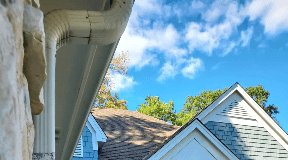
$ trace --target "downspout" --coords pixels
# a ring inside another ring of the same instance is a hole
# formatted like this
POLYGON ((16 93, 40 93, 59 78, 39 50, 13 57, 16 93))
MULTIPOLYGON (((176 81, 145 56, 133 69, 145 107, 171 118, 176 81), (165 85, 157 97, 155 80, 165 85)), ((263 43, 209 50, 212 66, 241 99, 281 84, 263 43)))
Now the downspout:
MULTIPOLYGON (((45 83, 44 89, 45 105, 43 113, 34 117, 35 131, 34 155, 41 158, 38 159, 55 159, 55 66, 56 58, 55 58, 57 49, 67 44, 80 44, 103 45, 110 44, 119 40, 125 29, 132 10, 133 0, 114 0, 109 10, 101 12, 99 11, 73 10, 57 10, 47 13, 44 18, 45 38, 46 46, 45 50, 47 65, 47 80, 45 83)), ((65 146, 63 151, 65 152, 65 146)))

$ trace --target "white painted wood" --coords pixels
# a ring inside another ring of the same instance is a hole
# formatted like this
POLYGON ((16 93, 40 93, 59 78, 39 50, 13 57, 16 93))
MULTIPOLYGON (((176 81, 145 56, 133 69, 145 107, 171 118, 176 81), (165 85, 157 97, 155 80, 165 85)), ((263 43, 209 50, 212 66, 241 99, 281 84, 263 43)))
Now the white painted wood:
POLYGON ((87 128, 88 128, 92 135, 92 140, 93 150, 98 150, 98 142, 106 142, 107 137, 106 136, 96 121, 93 117, 91 113, 90 113, 88 117, 88 119, 86 123, 87 128))
MULTIPOLYGON (((70 124, 71 125, 73 125, 75 122, 76 117, 78 112, 78 110, 80 107, 80 103, 82 99, 85 89, 87 80, 89 75, 92 64, 94 60, 95 52, 97 48, 98 47, 94 45, 92 46, 91 47, 91 52, 89 54, 88 61, 87 59, 86 67, 84 73, 84 74, 81 85, 77 99, 75 107, 70 124)), ((68 133, 68 135, 66 136, 66 140, 67 142, 70 138, 70 137, 73 127, 70 127, 68 133)), ((66 146, 64 146, 63 152, 65 152, 67 148, 67 144, 66 146)))
POLYGON ((56 46, 46 46, 45 55, 46 53, 46 62, 47 64, 46 69, 47 75, 47 79, 44 86, 44 98, 45 106, 43 112, 39 115, 34 115, 35 133, 35 141, 33 153, 54 153, 55 155, 55 65, 56 57, 55 59, 56 51, 56 46))
POLYGON ((91 126, 96 133, 96 141, 105 142, 106 142, 107 137, 106 136, 105 134, 94 118, 92 114, 90 113, 88 117, 88 121, 87 121, 91 126))
POLYGON ((221 159, 226 160, 224 159, 238 160, 238 158, 224 145, 197 119, 195 119, 192 123, 183 130, 153 155, 148 160, 171 159, 176 156, 177 157, 181 157, 181 156, 185 157, 187 156, 181 154, 188 154, 184 152, 181 152, 182 149, 187 150, 186 147, 191 145, 188 144, 195 139, 201 144, 202 148, 199 152, 204 150, 205 149, 213 155, 216 159, 221 159))
MULTIPOLYGON (((172 160, 180 160, 178 159, 185 160, 192 160, 190 159, 199 160, 216 160, 216 158, 209 152, 207 148, 203 147, 195 138, 191 140, 193 141, 188 142, 190 143, 189 144, 174 156, 170 159, 172 160)), ((168 159, 170 158, 160 158, 163 159, 168 159)))
MULTIPOLYGON (((60 9, 54 10, 46 14, 44 20, 47 63, 47 81, 45 85, 45 105, 43 113, 39 117, 35 117, 35 148, 34 153, 55 153, 55 60, 56 50, 60 48, 60 47, 69 43, 76 44, 108 45, 113 44, 112 49, 113 53, 102 53, 109 55, 108 62, 111 60, 121 36, 125 29, 132 10, 133 0, 115 0, 109 10, 101 11, 73 10, 68 10, 60 9), (90 22, 89 18, 93 19, 97 23, 90 22)), ((80 126, 84 127, 85 123, 81 122, 81 124, 75 125, 80 122, 75 119, 79 106, 85 87, 85 80, 89 74, 85 71, 85 75, 84 75, 79 94, 76 107, 72 115, 71 123, 67 124, 69 127, 68 134, 62 135, 66 140, 61 144, 64 144, 63 150, 61 150, 57 159, 63 159, 65 160, 71 158, 72 154, 71 152, 76 143, 70 136, 72 132, 77 134, 81 131, 80 126), (67 148, 69 148, 69 152, 67 152, 67 148)), ((107 63, 103 71, 99 76, 103 79, 109 64, 107 63)), ((89 110, 87 110, 87 116, 82 116, 83 120, 87 118, 89 110)), ((60 107, 68 107, 67 110, 72 106, 57 106, 60 107)), ((89 60, 86 68, 89 70, 89 60)), ((98 88, 94 96, 95 98, 99 88, 98 88)), ((107 59, 102 60, 106 61, 107 59)))

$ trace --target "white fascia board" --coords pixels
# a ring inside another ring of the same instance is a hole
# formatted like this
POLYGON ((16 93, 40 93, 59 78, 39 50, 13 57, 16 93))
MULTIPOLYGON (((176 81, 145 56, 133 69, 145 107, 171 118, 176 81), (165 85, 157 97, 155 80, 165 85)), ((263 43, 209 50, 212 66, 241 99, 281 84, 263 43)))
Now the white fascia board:
POLYGON ((229 149, 229 148, 222 143, 198 120, 200 119, 194 119, 194 121, 182 131, 171 140, 159 150, 148 159, 151 160, 158 160, 162 158, 164 156, 171 150, 194 130, 197 129, 213 144, 228 158, 232 160, 239 160, 229 149))
POLYGON ((95 142, 106 142, 107 138, 105 134, 94 118, 92 114, 90 113, 88 117, 88 119, 86 123, 86 125, 92 134, 92 141, 95 142), (94 141, 93 139, 94 136, 94 141))
POLYGON ((209 113, 210 113, 218 106, 223 102, 231 95, 235 92, 237 91, 243 98, 251 107, 261 118, 260 122, 261 121, 263 121, 264 128, 266 128, 269 133, 288 151, 288 136, 274 120, 254 101, 238 83, 236 83, 230 87, 227 91, 211 104, 202 112, 194 118, 198 118, 201 122, 204 118, 210 117, 209 113))
POLYGON ((91 132, 92 136, 92 140, 93 150, 98 150, 98 142, 106 142, 107 137, 106 136, 94 118, 91 113, 90 113, 88 117, 88 119, 86 123, 86 125, 89 131, 91 132))
POLYGON ((242 87, 238 84, 237 90, 246 101, 246 102, 250 104, 251 108, 258 114, 265 123, 263 124, 267 127, 264 128, 268 129, 269 128, 268 132, 288 151, 288 136, 278 124, 262 109, 246 92, 242 87))

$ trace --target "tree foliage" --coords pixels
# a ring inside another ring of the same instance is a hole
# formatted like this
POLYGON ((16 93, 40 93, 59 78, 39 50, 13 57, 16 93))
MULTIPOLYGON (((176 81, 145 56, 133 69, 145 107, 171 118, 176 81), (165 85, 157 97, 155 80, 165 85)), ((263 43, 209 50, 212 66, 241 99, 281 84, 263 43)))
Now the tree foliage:
MULTIPOLYGON (((192 118, 199 112, 203 110, 205 108, 211 103, 215 100, 227 90, 229 88, 225 88, 222 90, 219 89, 215 91, 208 90, 210 91, 205 91, 205 90, 201 93, 195 96, 188 96, 183 108, 180 113, 179 112, 176 116, 176 125, 182 126, 184 124, 192 118)), ((275 119, 274 115, 278 113, 279 113, 278 109, 279 108, 273 105, 266 105, 267 100, 270 94, 260 85, 254 87, 253 86, 245 88, 245 90, 261 107, 265 110, 268 115, 275 119)))
POLYGON ((269 97, 270 93, 264 89, 261 85, 259 85, 255 87, 249 87, 245 88, 245 90, 260 106, 264 109, 267 114, 275 120, 275 116, 274 115, 279 113, 278 108, 274 104, 266 105, 268 97, 269 97))
POLYGON ((174 125, 175 123, 176 117, 174 108, 174 104, 171 100, 167 103, 163 102, 159 100, 159 97, 155 96, 147 96, 144 103, 142 104, 140 104, 140 108, 137 108, 137 111, 146 115, 149 115, 153 117, 168 122, 172 122, 174 125))
POLYGON ((127 101, 123 99, 119 101, 119 97, 117 93, 113 93, 114 84, 112 79, 114 74, 116 73, 124 75, 127 74, 129 61, 128 54, 128 52, 122 52, 122 53, 118 55, 119 56, 113 58, 110 64, 107 72, 100 88, 94 104, 94 107, 101 108, 106 108, 123 109, 127 110, 127 101))
POLYGON ((176 125, 181 126, 191 119, 192 118, 199 112, 203 109, 205 108, 216 99, 225 92, 228 88, 225 88, 222 90, 219 89, 215 91, 208 90, 208 91, 205 90, 201 93, 196 96, 187 96, 187 99, 184 105, 182 110, 177 114, 176 125))
MULTIPOLYGON (((171 101, 168 103, 161 102, 157 96, 152 97, 147 95, 146 101, 142 104, 140 108, 137 108, 137 111, 142 113, 165 121, 169 121, 176 125, 181 126, 183 125, 205 108, 224 93, 229 88, 225 88, 222 90, 219 89, 215 91, 208 90, 208 91, 205 90, 201 93, 195 96, 187 96, 187 99, 184 105, 182 110, 176 115, 174 108, 174 103, 171 101)), ((274 105, 266 105, 268 97, 271 94, 260 85, 257 86, 253 86, 245 88, 245 91, 264 109, 266 113, 270 116, 277 122, 277 121, 274 115, 279 113, 278 108, 274 105)))

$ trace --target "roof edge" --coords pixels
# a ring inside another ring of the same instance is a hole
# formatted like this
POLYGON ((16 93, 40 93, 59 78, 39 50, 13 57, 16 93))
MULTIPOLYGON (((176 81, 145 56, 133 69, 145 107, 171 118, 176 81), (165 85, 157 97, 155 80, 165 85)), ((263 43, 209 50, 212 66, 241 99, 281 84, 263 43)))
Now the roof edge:
POLYGON ((172 149, 181 141, 186 137, 193 131, 196 129, 202 133, 205 137, 219 149, 227 158, 232 159, 238 160, 237 156, 223 143, 197 118, 194 118, 183 126, 178 130, 158 148, 145 157, 144 156, 143 160, 154 159, 158 159, 165 155, 172 149), (175 138, 177 138, 179 139, 174 146, 171 144, 176 142, 173 142, 171 141, 175 138), (184 136, 179 134, 180 132, 184 132, 183 131, 188 133, 181 133, 185 135, 184 136), (157 155, 154 155, 161 151, 162 152, 164 153, 157 155), (164 147, 170 143, 170 145, 165 148, 164 147), (195 128, 194 126, 195 124, 195 128))

